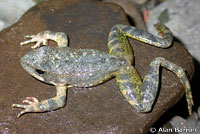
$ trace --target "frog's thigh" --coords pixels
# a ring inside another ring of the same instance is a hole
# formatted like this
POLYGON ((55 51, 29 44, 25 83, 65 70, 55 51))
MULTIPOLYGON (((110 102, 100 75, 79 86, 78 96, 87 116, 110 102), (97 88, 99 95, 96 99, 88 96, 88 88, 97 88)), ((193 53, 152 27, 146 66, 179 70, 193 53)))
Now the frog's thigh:
POLYGON ((130 66, 122 68, 116 73, 116 79, 119 86, 120 90, 122 94, 132 107, 134 107, 136 110, 141 111, 141 109, 142 109, 140 105, 141 101, 141 89, 142 81, 138 73, 134 67, 130 65, 130 66))

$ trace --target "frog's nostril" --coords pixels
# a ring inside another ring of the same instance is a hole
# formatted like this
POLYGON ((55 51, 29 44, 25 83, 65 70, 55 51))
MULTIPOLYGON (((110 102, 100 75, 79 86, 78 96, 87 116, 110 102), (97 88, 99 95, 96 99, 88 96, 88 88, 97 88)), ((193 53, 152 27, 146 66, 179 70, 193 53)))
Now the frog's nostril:
POLYGON ((36 72, 39 74, 44 74, 45 72, 41 70, 37 69, 36 68, 36 72))

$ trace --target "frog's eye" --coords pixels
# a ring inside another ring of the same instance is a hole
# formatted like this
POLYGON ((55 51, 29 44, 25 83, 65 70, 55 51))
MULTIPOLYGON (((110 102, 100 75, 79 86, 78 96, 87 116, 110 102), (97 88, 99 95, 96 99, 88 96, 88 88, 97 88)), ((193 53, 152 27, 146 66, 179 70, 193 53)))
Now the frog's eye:
POLYGON ((44 74, 45 72, 39 69, 36 69, 36 72, 39 74, 44 74))

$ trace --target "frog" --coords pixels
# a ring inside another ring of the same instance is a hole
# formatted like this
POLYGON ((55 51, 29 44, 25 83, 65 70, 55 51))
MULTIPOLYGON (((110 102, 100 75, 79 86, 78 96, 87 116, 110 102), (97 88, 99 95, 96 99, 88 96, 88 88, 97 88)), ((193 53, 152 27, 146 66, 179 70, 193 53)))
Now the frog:
POLYGON ((152 60, 143 79, 133 65, 134 61, 134 57, 133 50, 128 38, 131 38, 152 46, 162 48, 167 48, 171 46, 173 41, 173 34, 167 26, 158 23, 154 25, 159 35, 154 35, 133 26, 117 24, 112 27, 108 37, 108 41, 107 45, 108 49, 108 53, 93 49, 86 49, 70 48, 68 45, 68 36, 63 32, 56 32, 48 30, 32 35, 27 35, 24 37, 30 39, 20 43, 21 46, 31 43, 36 43, 31 47, 33 50, 25 54, 20 61, 22 67, 31 75, 40 81, 54 85, 56 88, 56 96, 45 100, 41 101, 34 97, 27 97, 23 102, 27 104, 13 104, 12 106, 16 108, 20 108, 24 109, 17 116, 19 119, 24 113, 45 112, 56 110, 65 106, 67 95, 67 89, 74 87, 79 87, 84 88, 97 86, 115 77, 116 80, 119 87, 120 92, 125 99, 137 112, 144 113, 151 112, 153 105, 155 102, 159 86, 159 68, 161 67, 171 71, 178 76, 185 90, 186 99, 187 101, 189 114, 191 114, 193 102, 190 83, 184 69, 176 64, 162 57, 157 57, 152 60), (57 43, 58 47, 52 47, 48 46, 48 40, 52 40, 57 43))

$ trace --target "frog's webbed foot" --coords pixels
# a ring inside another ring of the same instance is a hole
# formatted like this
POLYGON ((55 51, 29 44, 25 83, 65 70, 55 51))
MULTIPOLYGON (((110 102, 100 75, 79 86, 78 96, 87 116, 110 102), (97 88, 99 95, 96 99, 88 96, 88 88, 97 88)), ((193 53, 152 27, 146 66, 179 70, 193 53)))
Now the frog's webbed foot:
POLYGON ((32 38, 28 40, 20 43, 21 46, 26 45, 26 44, 36 42, 36 44, 30 48, 34 49, 40 47, 42 45, 49 45, 47 43, 48 39, 42 35, 46 34, 45 33, 45 32, 49 32, 50 31, 46 31, 44 32, 42 32, 38 34, 34 35, 25 35, 25 38, 32 38))
POLYGON ((64 106, 65 105, 66 97, 66 92, 67 86, 56 86, 57 91, 57 95, 55 97, 39 102, 38 99, 37 99, 33 97, 27 97, 23 102, 28 104, 29 105, 24 104, 26 105, 20 104, 14 104, 11 106, 18 108, 23 108, 24 110, 20 112, 17 116, 19 118, 22 114, 30 112, 43 112, 55 110, 64 106))
POLYGON ((39 100, 34 97, 26 97, 26 99, 22 101, 24 102, 22 103, 27 103, 28 105, 17 104, 13 104, 12 107, 26 109, 22 111, 17 115, 17 119, 18 118, 23 114, 29 112, 33 112, 34 106, 35 105, 40 102, 38 101, 39 100))
POLYGON ((36 49, 35 48, 41 47, 39 46, 43 45, 47 45, 46 46, 48 45, 48 41, 49 39, 52 40, 56 41, 58 43, 58 47, 66 47, 68 43, 68 39, 66 34, 62 32, 54 32, 48 30, 41 32, 35 35, 26 35, 25 38, 32 38, 28 40, 20 43, 21 47, 22 46, 26 44, 36 42, 36 44, 30 48, 36 49))

